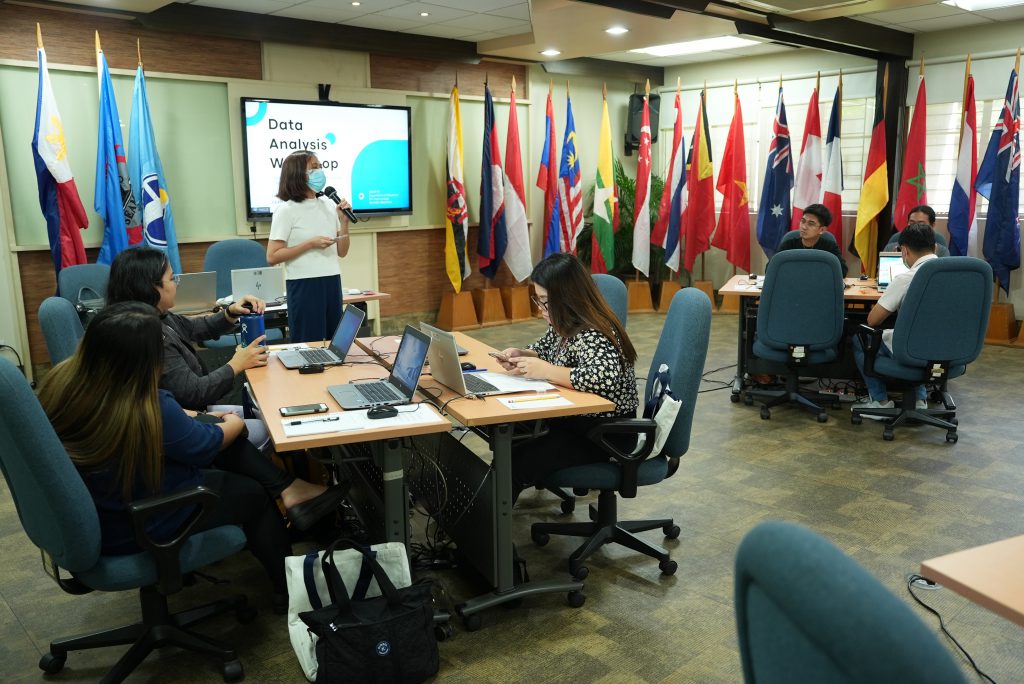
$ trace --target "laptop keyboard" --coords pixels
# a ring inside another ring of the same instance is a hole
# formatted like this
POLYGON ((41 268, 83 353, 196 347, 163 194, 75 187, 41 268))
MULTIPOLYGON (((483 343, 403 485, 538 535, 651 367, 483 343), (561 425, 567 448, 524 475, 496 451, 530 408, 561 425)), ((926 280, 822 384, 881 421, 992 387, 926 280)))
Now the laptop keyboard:
POLYGON ((310 364, 323 364, 334 363, 336 359, 335 355, 323 349, 310 349, 306 350, 300 350, 300 353, 304 361, 310 364))
POLYGON ((465 374, 463 375, 468 394, 469 393, 495 392, 499 391, 497 387, 490 383, 472 374, 465 374))
POLYGON ((357 384, 353 385, 366 400, 375 403, 394 401, 399 398, 396 393, 392 388, 390 384, 378 382, 373 383, 357 384))

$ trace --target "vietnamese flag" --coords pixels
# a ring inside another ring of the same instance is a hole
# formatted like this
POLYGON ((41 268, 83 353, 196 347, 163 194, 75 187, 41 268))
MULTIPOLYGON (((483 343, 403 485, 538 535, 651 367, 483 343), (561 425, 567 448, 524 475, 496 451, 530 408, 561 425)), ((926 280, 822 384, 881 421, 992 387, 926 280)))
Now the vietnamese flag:
POLYGON ((727 260, 735 266, 749 272, 750 268, 750 225, 746 171, 745 146, 741 105, 738 94, 734 92, 734 112, 723 156, 716 189, 724 196, 721 211, 712 246, 725 250, 727 260))

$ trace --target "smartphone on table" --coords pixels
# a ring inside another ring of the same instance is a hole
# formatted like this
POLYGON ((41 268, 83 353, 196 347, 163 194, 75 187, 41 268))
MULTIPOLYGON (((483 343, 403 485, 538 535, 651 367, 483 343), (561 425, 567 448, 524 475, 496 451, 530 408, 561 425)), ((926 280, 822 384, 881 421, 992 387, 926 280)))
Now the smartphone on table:
POLYGON ((493 351, 488 353, 488 355, 505 363, 509 363, 510 359, 502 353, 493 351))
POLYGON ((290 406, 280 408, 280 413, 283 417, 287 417, 319 413, 323 413, 328 411, 328 406, 322 402, 317 404, 313 404, 290 406))

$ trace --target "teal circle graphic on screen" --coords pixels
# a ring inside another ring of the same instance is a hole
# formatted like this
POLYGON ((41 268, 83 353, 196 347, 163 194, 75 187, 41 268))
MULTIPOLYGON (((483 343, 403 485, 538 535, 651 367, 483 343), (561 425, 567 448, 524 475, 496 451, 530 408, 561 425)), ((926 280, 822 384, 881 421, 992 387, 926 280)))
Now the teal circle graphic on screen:
POLYGON ((267 102, 258 102, 256 111, 252 114, 246 116, 246 126, 254 126, 260 123, 266 115, 267 111, 267 102))
POLYGON ((325 139, 332 144, 332 145, 336 143, 336 137, 334 133, 329 132, 324 135, 325 139))
POLYGON ((408 143, 404 140, 383 140, 372 143, 363 149, 355 160, 352 171, 352 196, 351 201, 355 210, 374 210, 407 209, 410 205, 410 190, 408 180, 409 159, 408 154, 408 143))

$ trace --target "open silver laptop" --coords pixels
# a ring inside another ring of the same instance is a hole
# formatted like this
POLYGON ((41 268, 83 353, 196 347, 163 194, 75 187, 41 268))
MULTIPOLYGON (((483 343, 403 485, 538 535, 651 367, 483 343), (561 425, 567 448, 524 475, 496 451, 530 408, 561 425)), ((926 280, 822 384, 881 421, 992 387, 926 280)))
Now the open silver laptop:
POLYGON ((249 269, 233 269, 231 273, 232 297, 237 300, 246 295, 251 295, 270 303, 284 301, 286 291, 284 270, 282 266, 249 269))
POLYGON ((216 272, 201 272, 197 273, 186 273, 178 275, 177 287, 174 307, 170 310, 178 314, 210 311, 216 304, 216 272))
POLYGON ((879 291, 884 292, 896 276, 909 270, 903 261, 901 252, 881 252, 879 255, 879 263, 877 281, 879 291))
POLYGON ((365 317, 365 311, 353 305, 348 305, 335 331, 328 348, 317 348, 294 350, 284 350, 277 354, 279 360, 286 368, 295 369, 307 365, 317 364, 322 365, 338 365, 342 364, 352 344, 356 337, 365 317))
POLYGON ((406 326, 390 376, 385 380, 328 386, 328 391, 343 409, 349 410, 410 403, 417 386, 430 343, 430 337, 411 326, 406 326))
POLYGON ((434 328, 431 332, 431 341, 428 358, 432 377, 442 384, 462 395, 487 396, 553 388, 551 384, 534 380, 513 377, 499 372, 478 371, 472 372, 463 372, 458 356, 455 338, 451 333, 434 328))
MULTIPOLYGON (((446 333, 447 331, 442 330, 424 322, 419 322, 420 330, 429 335, 431 335, 436 332, 441 333, 446 333)), ((464 348, 456 343, 456 348, 458 356, 463 356, 468 354, 468 350, 464 348)))

